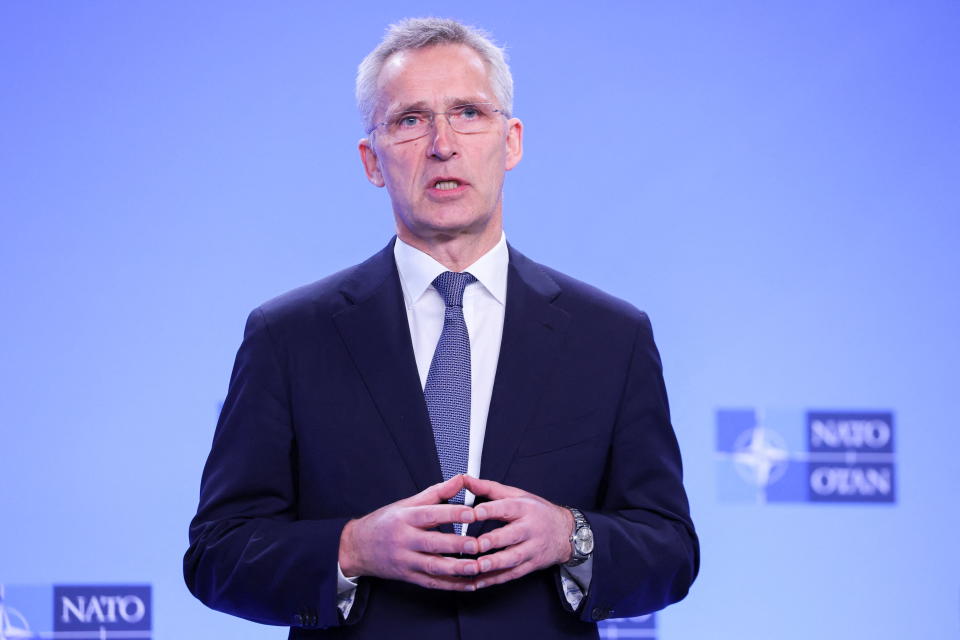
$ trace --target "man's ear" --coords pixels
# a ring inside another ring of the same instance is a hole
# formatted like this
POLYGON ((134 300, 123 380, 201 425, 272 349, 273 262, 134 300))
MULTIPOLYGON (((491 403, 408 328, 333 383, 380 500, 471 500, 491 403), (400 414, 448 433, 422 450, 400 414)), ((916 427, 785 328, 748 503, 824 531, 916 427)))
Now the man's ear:
POLYGON ((507 123, 508 128, 505 142, 506 146, 506 151, 505 170, 509 171, 519 163, 523 154, 523 122, 516 118, 511 118, 507 123))
POLYGON ((377 155, 369 138, 364 138, 359 141, 358 146, 362 163, 368 180, 374 185, 378 187, 382 187, 386 184, 379 166, 377 155))

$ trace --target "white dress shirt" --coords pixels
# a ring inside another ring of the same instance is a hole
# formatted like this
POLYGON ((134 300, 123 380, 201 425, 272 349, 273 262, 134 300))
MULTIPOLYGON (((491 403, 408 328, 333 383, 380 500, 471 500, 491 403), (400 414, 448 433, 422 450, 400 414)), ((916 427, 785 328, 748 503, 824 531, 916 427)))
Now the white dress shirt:
MULTIPOLYGON (((463 298, 463 314, 470 341, 471 361, 471 411, 467 475, 480 478, 482 452, 487 420, 501 344, 505 311, 509 257, 505 234, 501 234, 500 242, 466 269, 478 281, 465 287, 463 298)), ((397 238, 394 250, 421 387, 425 386, 433 356, 443 328, 446 305, 441 295, 432 285, 433 280, 448 269, 432 257, 397 238)), ((561 576, 566 598, 573 608, 577 607, 588 589, 592 570, 592 558, 581 565, 572 569, 562 567, 561 576)), ((338 606, 346 619, 352 605, 357 580, 345 577, 340 571, 338 585, 338 606)), ((466 491, 464 504, 472 505, 476 496, 466 491)))

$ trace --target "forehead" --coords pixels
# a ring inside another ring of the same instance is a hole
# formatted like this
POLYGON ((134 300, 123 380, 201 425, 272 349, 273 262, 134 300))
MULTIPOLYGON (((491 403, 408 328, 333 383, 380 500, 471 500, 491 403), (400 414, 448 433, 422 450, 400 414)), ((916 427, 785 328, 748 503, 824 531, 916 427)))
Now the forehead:
POLYGON ((469 46, 457 44, 445 44, 397 52, 387 59, 378 78, 377 106, 382 111, 391 111, 399 106, 419 103, 438 108, 465 101, 495 101, 487 65, 481 56, 469 46))

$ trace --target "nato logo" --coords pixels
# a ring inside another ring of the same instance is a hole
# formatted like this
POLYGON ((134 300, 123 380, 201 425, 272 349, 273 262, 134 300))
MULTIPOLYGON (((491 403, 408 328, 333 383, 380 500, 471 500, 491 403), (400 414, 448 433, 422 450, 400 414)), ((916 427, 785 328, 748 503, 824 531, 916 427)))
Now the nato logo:
POLYGON ((147 585, 48 585, 8 586, 0 585, 0 640, 33 638, 119 640, 148 640, 151 636, 151 587, 147 585))
POLYGON ((824 411, 724 409, 717 412, 717 429, 718 489, 722 500, 768 502, 895 503, 894 420, 891 411, 824 411))
POLYGON ((648 614, 642 616, 618 619, 611 619, 603 621, 598 624, 600 638, 612 640, 620 638, 629 638, 656 639, 656 621, 655 614, 648 614))

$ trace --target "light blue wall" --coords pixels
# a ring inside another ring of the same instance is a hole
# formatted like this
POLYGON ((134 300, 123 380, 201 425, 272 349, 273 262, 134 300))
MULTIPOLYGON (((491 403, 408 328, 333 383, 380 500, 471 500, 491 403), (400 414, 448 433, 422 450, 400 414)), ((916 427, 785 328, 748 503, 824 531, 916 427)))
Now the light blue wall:
POLYGON ((13 0, 0 4, 0 389, 0 583, 151 582, 154 588, 156 638, 282 638, 286 633, 205 610, 184 588, 179 569, 202 466, 247 311, 265 299, 365 258, 391 237, 387 195, 365 182, 354 147, 362 132, 351 100, 354 68, 388 23, 404 15, 445 14, 485 26, 510 48, 517 89, 515 111, 526 123, 526 156, 507 181, 505 215, 508 238, 526 254, 621 296, 650 312, 663 358, 693 511, 703 544, 703 570, 688 599, 658 617, 662 639, 948 638, 960 635, 958 362, 960 358, 960 4, 948 0, 908 2, 520 3, 491 1, 466 5, 419 1, 356 6, 315 2, 60 2, 13 0), (896 415, 898 502, 895 506, 741 505, 718 500, 713 445, 718 407, 891 409, 896 415))

